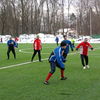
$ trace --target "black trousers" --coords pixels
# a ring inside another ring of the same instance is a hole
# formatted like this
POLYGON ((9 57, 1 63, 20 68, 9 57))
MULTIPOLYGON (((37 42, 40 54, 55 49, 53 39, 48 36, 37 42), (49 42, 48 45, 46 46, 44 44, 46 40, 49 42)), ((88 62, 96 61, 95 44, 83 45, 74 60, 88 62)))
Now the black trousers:
POLYGON ((13 54, 15 59, 16 59, 16 55, 14 47, 13 48, 9 48, 8 46, 7 56, 9 60, 10 56, 10 52, 12 51, 13 54))
POLYGON ((81 58, 81 62, 83 66, 88 65, 88 56, 84 55, 81 54, 80 56, 81 58))
POLYGON ((57 46, 59 45, 58 41, 56 42, 57 46))
POLYGON ((39 50, 34 50, 34 52, 31 59, 32 62, 34 58, 38 51, 38 57, 40 62, 41 60, 41 51, 39 50))

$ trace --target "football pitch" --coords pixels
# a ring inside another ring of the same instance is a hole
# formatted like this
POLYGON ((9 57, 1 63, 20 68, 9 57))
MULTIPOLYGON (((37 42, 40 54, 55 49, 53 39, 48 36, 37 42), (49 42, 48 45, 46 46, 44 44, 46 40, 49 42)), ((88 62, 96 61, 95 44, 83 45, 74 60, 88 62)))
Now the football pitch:
POLYGON ((68 56, 67 61, 65 64, 65 76, 69 78, 66 80, 60 80, 60 71, 57 67, 56 70, 56 71, 49 81, 51 83, 48 85, 43 84, 44 81, 47 75, 50 70, 50 66, 47 59, 56 46, 56 44, 43 44, 42 52, 42 56, 43 62, 38 62, 38 56, 35 57, 34 62, 31 63, 30 61, 33 53, 32 44, 19 44, 19 48, 16 49, 16 54, 17 58, 16 61, 13 57, 12 53, 10 53, 10 60, 7 60, 6 51, 7 53, 7 45, 5 44, 0 44, 0 100, 100 100, 100 44, 92 44, 95 50, 93 51, 89 51, 89 63, 90 69, 82 69, 79 52, 73 51, 75 52, 70 52, 68 56))

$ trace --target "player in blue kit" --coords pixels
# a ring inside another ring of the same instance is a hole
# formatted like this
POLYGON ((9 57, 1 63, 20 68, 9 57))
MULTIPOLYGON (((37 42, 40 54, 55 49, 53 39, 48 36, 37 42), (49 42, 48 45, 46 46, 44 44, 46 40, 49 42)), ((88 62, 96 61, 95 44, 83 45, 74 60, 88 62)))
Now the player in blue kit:
POLYGON ((66 49, 64 51, 63 55, 66 60, 66 58, 69 52, 69 49, 70 47, 72 52, 73 50, 73 46, 70 40, 67 40, 67 36, 66 35, 62 36, 64 37, 64 40, 62 42, 66 43, 66 49))
POLYGON ((56 35, 56 39, 55 40, 58 47, 59 44, 59 39, 56 35))
POLYGON ((8 61, 10 57, 10 55, 9 55, 12 50, 13 56, 14 54, 14 59, 16 59, 16 55, 15 50, 16 44, 14 40, 13 41, 11 36, 10 40, 7 41, 8 50, 7 51, 7 57, 8 61))
POLYGON ((66 80, 67 78, 68 77, 64 77, 64 71, 65 69, 64 64, 65 60, 63 56, 64 49, 66 48, 66 43, 62 42, 61 42, 60 46, 54 49, 54 50, 51 54, 49 58, 49 62, 50 64, 51 70, 48 74, 44 83, 44 84, 48 85, 49 84, 48 81, 55 71, 56 69, 56 65, 59 69, 60 67, 61 73, 61 80, 66 80))

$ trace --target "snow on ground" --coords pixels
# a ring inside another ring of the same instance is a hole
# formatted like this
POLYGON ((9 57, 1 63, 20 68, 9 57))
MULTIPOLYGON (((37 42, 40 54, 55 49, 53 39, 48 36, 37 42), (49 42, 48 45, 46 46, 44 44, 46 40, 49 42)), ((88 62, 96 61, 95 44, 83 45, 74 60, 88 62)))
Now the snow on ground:
MULTIPOLYGON (((28 35, 26 34, 21 35, 19 36, 19 40, 18 43, 33 43, 33 42, 37 35, 36 34, 32 34, 28 35)), ((43 44, 44 43, 55 43, 55 40, 56 36, 49 34, 45 34, 45 35, 42 33, 40 33, 38 34, 43 44)), ((84 38, 88 38, 90 43, 100 43, 100 38, 96 39, 94 39, 89 36, 79 36, 79 38, 75 39, 75 42, 78 43, 82 42, 84 39, 84 38)), ((11 36, 9 35, 0 35, 0 41, 2 37, 2 43, 7 43, 7 42, 11 36)), ((63 39, 63 35, 59 35, 61 34, 57 35, 59 38, 59 44, 63 39)), ((71 38, 68 39, 71 40, 71 38)))

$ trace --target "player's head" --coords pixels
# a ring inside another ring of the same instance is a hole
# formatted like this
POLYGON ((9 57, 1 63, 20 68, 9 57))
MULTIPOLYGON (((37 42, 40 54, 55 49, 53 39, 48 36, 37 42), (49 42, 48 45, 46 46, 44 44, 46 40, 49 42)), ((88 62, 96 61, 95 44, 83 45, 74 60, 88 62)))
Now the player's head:
POLYGON ((38 35, 35 37, 39 39, 39 35, 38 35))
POLYGON ((86 38, 85 37, 84 42, 87 42, 88 40, 88 38, 86 38))
POLYGON ((65 35, 63 35, 64 40, 67 40, 67 36, 65 35))
POLYGON ((63 48, 66 48, 66 43, 65 42, 61 42, 60 46, 63 48))
POLYGON ((12 37, 11 37, 8 39, 12 40, 12 37))

